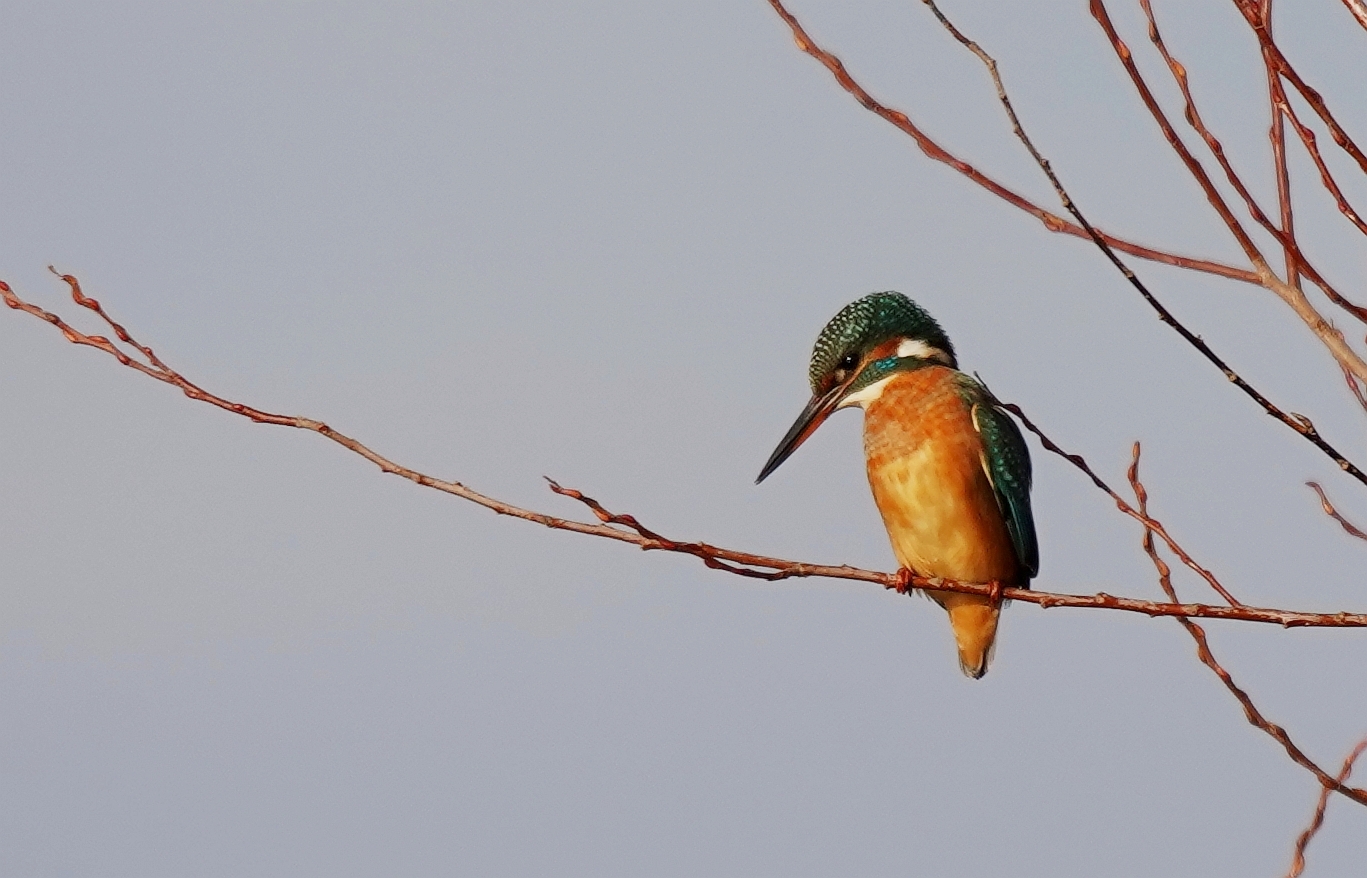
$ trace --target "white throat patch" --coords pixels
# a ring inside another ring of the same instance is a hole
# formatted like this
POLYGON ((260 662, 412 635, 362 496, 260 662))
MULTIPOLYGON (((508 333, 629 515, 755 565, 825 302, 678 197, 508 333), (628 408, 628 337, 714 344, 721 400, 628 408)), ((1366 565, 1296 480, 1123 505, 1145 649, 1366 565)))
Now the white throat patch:
POLYGON ((855 393, 846 396, 837 408, 842 408, 857 405, 866 410, 868 405, 879 398, 889 382, 897 374, 894 373, 871 384, 855 393))

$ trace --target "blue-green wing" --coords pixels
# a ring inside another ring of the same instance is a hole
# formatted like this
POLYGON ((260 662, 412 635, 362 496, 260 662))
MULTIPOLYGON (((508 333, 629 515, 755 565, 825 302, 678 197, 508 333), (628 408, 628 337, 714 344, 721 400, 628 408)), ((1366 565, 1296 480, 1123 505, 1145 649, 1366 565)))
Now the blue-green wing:
POLYGON ((1007 412, 988 401, 979 401, 973 405, 972 416, 983 443, 985 468, 992 484, 1020 565, 1027 578, 1033 578, 1038 572, 1038 548, 1029 495, 1031 487, 1031 465, 1028 448, 1016 423, 1007 412))

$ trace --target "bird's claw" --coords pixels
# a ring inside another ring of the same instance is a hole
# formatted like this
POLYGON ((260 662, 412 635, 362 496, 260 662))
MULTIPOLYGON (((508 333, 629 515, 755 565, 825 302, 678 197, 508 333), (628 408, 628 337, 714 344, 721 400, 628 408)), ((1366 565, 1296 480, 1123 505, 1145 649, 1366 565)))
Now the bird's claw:
POLYGON ((912 589, 913 572, 908 568, 902 566, 897 572, 895 581, 893 586, 897 593, 905 595, 909 593, 912 589))

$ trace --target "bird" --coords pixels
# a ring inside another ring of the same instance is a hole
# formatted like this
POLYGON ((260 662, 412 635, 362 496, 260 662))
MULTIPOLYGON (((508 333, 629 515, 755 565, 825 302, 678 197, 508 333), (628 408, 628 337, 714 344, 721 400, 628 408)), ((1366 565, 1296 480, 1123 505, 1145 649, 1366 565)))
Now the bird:
MULTIPOLYGON (((1026 589, 1038 572, 1039 553, 1030 500, 1032 474, 1029 450, 1016 423, 981 382, 959 370, 952 342, 936 320, 918 304, 897 291, 871 293, 845 306, 823 328, 813 348, 809 369, 812 397, 761 470, 756 484, 770 476, 835 410, 857 406, 863 410, 865 455, 869 483, 900 567, 927 577, 1026 589)), ((928 589, 924 593, 948 612, 962 672, 976 680, 986 673, 994 651, 1001 601, 995 597, 928 589)))

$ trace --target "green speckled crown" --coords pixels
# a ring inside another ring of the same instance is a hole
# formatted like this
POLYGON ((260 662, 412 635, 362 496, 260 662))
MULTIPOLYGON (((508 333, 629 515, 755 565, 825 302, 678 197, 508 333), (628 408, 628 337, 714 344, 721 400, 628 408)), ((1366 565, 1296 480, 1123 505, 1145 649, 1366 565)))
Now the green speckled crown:
POLYGON ((870 294, 845 306, 822 330, 814 347, 809 368, 809 378, 814 390, 820 390, 844 357, 851 355, 861 361, 866 353, 888 339, 902 337, 923 341, 930 347, 944 352, 954 361, 954 351, 949 338, 931 315, 903 294, 893 291, 870 294))

